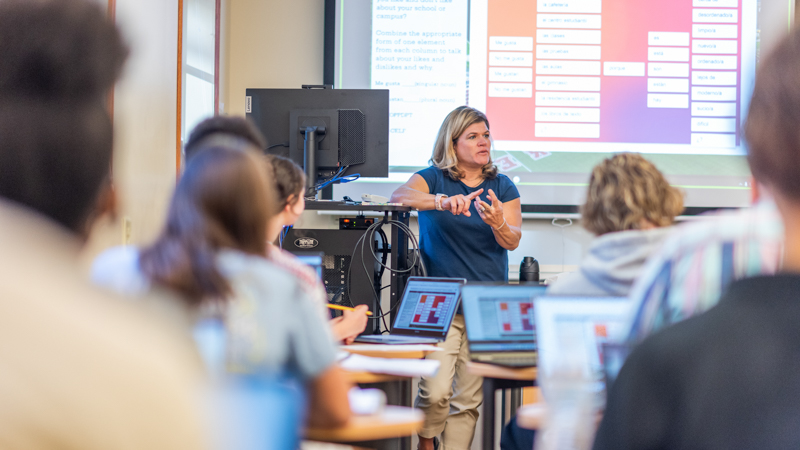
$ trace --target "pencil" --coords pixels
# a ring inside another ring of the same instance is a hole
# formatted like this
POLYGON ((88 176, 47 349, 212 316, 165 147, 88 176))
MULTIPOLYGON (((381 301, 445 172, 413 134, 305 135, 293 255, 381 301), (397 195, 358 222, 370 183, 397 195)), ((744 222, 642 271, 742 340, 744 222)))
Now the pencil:
MULTIPOLYGON (((355 311, 355 309, 351 307, 348 307, 339 305, 331 304, 327 304, 326 306, 331 309, 347 311, 355 311)), ((372 312, 366 310, 366 315, 372 316, 372 312)))

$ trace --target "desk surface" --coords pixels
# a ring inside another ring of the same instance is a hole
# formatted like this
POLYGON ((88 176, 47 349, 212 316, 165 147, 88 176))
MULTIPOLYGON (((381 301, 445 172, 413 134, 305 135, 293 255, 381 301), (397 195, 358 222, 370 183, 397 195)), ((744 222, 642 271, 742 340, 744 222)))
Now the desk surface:
POLYGON ((378 344, 353 344, 351 345, 340 346, 341 350, 365 356, 388 358, 421 359, 431 353, 440 349, 432 345, 400 345, 378 344))
POLYGON ((410 436, 418 432, 422 426, 424 415, 421 411, 406 407, 394 406, 386 406, 382 412, 374 415, 364 416, 355 416, 343 427, 330 429, 316 428, 307 429, 305 435, 306 439, 328 442, 355 442, 394 438, 410 436))
POLYGON ((467 368, 468 372, 479 376, 486 377, 513 380, 535 380, 537 376, 537 367, 528 367, 514 368, 485 363, 467 362, 467 368))
POLYGON ((321 201, 305 201, 305 209, 310 210, 318 210, 355 211, 391 211, 408 212, 412 210, 411 206, 399 205, 375 204, 362 205, 364 204, 349 204, 339 201, 321 201))
POLYGON ((406 380, 410 378, 402 376, 362 371, 359 372, 344 370, 349 380, 353 383, 360 384, 381 383, 406 380))

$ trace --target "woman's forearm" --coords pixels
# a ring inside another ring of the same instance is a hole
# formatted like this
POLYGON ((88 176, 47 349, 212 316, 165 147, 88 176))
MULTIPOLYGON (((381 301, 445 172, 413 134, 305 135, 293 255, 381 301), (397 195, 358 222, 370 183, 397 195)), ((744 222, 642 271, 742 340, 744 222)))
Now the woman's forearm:
POLYGON ((512 226, 506 222, 505 225, 493 230, 494 237, 499 245, 507 250, 515 250, 519 245, 521 238, 521 227, 512 226))
POLYGON ((402 186, 393 192, 390 201, 394 203, 402 203, 403 205, 412 207, 422 211, 435 209, 435 195, 433 194, 426 193, 404 186, 402 186))

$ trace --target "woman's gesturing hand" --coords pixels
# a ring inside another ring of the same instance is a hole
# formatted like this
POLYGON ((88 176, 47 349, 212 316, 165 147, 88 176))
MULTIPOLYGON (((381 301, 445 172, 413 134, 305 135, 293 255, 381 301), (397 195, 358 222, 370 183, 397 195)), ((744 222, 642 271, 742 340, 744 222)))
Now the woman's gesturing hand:
POLYGON ((503 204, 496 196, 492 189, 489 189, 487 199, 491 201, 491 205, 481 200, 479 197, 474 200, 477 211, 482 220, 496 230, 502 227, 505 222, 503 208, 503 204))
POLYGON ((472 201, 483 192, 482 188, 467 195, 456 195, 442 199, 442 207, 444 210, 448 210, 454 215, 462 214, 468 217, 472 216, 469 210, 472 201))

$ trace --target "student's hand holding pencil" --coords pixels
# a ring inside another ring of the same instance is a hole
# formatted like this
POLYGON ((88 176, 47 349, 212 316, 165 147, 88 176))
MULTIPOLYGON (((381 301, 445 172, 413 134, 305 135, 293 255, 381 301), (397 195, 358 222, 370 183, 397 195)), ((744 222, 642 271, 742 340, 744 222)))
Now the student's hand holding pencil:
POLYGON ((351 344, 358 335, 366 328, 368 317, 371 313, 366 305, 359 305, 354 308, 344 307, 329 304, 328 307, 332 309, 343 309, 343 315, 333 321, 334 334, 342 337, 342 341, 347 345, 351 344), (333 306, 337 306, 336 308, 331 308, 333 306))

